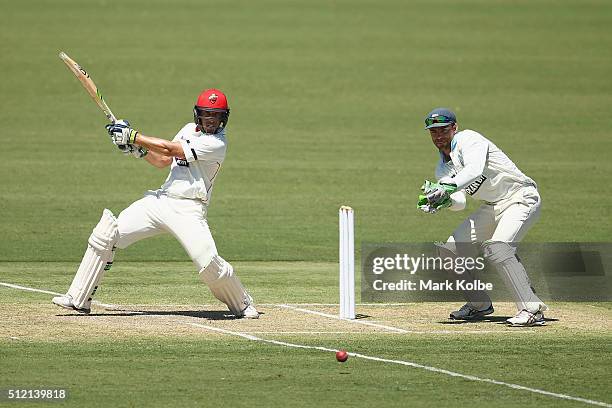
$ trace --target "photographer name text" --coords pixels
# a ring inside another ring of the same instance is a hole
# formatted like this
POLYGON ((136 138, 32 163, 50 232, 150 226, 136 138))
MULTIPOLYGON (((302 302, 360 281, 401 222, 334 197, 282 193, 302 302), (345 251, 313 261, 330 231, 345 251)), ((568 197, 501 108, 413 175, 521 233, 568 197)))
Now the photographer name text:
POLYGON ((420 279, 415 281, 403 279, 396 282, 386 282, 382 280, 375 280, 372 285, 373 289, 377 291, 470 291, 493 290, 493 284, 489 282, 484 282, 480 280, 459 280, 451 281, 447 280, 442 282, 420 279))

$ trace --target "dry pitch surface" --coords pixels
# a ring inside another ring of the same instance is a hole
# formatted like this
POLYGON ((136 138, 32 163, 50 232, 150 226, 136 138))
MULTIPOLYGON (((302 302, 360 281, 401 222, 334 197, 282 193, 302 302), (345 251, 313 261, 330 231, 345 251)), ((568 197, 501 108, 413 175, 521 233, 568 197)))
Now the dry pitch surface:
POLYGON ((14 340, 63 340, 75 338, 154 336, 189 336, 193 337, 229 335, 233 332, 271 338, 286 335, 317 336, 385 334, 391 336, 401 336, 414 334, 447 336, 523 334, 537 336, 561 333, 565 336, 572 333, 595 333, 606 334, 612 332, 612 309, 586 304, 553 304, 551 311, 547 313, 547 324, 542 327, 520 328, 506 326, 503 321, 514 313, 514 305, 509 303, 496 303, 496 313, 481 321, 475 322, 454 321, 447 319, 448 312, 456 305, 435 303, 407 304, 361 304, 357 307, 358 315, 356 320, 343 320, 338 318, 338 306, 329 304, 262 304, 257 307, 262 314, 260 320, 236 319, 221 305, 94 305, 90 315, 83 315, 56 307, 46 300, 36 304, 3 304, 3 324, 0 328, 0 336, 14 340))

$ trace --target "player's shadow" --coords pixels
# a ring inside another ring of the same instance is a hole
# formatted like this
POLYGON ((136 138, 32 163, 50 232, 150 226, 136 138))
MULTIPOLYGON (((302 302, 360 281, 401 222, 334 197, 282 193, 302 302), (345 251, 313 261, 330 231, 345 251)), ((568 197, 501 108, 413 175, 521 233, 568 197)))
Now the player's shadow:
POLYGON ((439 321, 438 324, 449 325, 455 325, 475 323, 489 322, 490 323, 505 323, 506 320, 512 316, 488 316, 481 319, 467 320, 451 320, 451 319, 443 321, 439 321))
MULTIPOLYGON (((131 310, 113 310, 105 313, 91 313, 87 315, 83 314, 72 314, 68 313, 64 314, 57 314, 57 316, 84 317, 118 317, 141 316, 181 316, 197 318, 205 320, 235 320, 239 319, 228 311, 188 310, 160 311, 152 310, 143 311, 131 310)), ((265 313, 260 312, 260 316, 265 313)))
POLYGON ((140 315, 159 316, 181 316, 197 318, 207 320, 234 320, 239 319, 228 311, 219 311, 197 310, 177 310, 175 311, 145 311, 140 315))
MULTIPOLYGON (((449 325, 455 325, 475 323, 493 323, 502 325, 506 325, 506 320, 513 316, 488 316, 482 319, 470 320, 451 320, 439 321, 438 324, 449 325)), ((550 318, 544 318, 544 322, 556 322, 560 319, 550 318)))

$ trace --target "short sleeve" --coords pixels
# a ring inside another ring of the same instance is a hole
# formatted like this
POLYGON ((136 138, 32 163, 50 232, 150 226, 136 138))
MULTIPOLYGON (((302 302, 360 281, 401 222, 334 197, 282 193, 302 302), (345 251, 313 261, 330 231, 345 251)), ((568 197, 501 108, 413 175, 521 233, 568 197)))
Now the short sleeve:
POLYGON ((189 162, 200 160, 214 162, 221 162, 225 159, 226 146, 225 142, 222 140, 213 136, 204 135, 199 137, 188 139, 183 139, 179 140, 185 155, 186 160, 189 162))

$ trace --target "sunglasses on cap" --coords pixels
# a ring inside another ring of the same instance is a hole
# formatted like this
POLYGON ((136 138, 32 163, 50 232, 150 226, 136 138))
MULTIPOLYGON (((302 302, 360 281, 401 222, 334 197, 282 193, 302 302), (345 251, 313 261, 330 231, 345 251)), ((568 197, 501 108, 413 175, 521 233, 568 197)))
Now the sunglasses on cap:
POLYGON ((430 126, 434 124, 450 124, 454 123, 454 120, 445 116, 441 115, 438 115, 434 117, 429 117, 425 119, 425 122, 426 126, 430 126))

